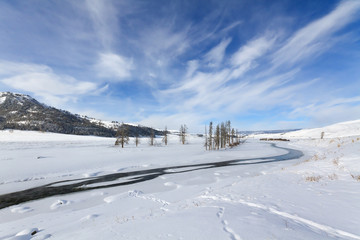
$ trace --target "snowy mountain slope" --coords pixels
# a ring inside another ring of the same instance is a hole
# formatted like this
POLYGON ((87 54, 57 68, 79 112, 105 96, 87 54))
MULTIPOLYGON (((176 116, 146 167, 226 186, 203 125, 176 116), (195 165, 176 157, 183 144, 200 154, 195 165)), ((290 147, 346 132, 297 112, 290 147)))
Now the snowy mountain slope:
MULTIPOLYGON (((117 129, 120 125, 118 122, 103 122, 86 116, 82 116, 48 106, 39 102, 33 98, 27 95, 7 92, 0 92, 0 129, 10 129, 31 130, 80 135, 89 135, 109 137, 114 137, 117 129)), ((133 136, 137 135, 148 136, 151 134, 152 129, 144 126, 137 126, 127 123, 129 135, 133 136)), ((155 134, 162 135, 161 131, 154 130, 155 134)))
POLYGON ((3 99, 0 108, 0 129, 4 129, 8 128, 13 129, 46 131, 60 133, 84 135, 94 135, 111 137, 115 135, 114 131, 101 126, 96 125, 85 119, 80 118, 68 112, 47 106, 41 103, 27 95, 6 92, 4 93, 0 93, 0 97, 3 99))

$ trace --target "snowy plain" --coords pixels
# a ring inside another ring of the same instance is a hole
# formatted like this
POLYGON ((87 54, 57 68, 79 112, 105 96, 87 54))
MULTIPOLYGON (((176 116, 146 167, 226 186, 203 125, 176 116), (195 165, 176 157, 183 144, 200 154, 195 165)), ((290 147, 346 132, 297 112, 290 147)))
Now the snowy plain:
POLYGON ((120 183, 124 178, 105 183, 104 188, 63 195, 57 195, 0 209, 0 239, 164 239, 360 239, 360 120, 334 125, 320 129, 304 130, 283 134, 249 136, 245 143, 235 148, 217 151, 206 151, 203 146, 205 139, 195 136, 189 136, 187 145, 181 145, 177 136, 171 134, 169 146, 164 146, 158 137, 156 146, 149 146, 147 138, 141 139, 141 145, 136 147, 133 140, 123 148, 113 146, 116 139, 85 136, 75 136, 49 133, 0 130, 0 195, 23 190, 65 180, 91 179, 115 173, 123 173, 167 167, 174 167, 165 174, 147 181, 107 188, 105 184, 120 183), (276 142, 277 146, 301 150, 305 154, 301 158, 286 161, 257 164, 246 164, 204 169, 193 167, 177 170, 174 166, 216 162, 237 159, 261 158, 286 154, 286 150, 272 147, 269 142, 258 140, 265 137, 286 138, 290 142, 276 142), (325 132, 324 139, 320 139, 321 132, 325 132))

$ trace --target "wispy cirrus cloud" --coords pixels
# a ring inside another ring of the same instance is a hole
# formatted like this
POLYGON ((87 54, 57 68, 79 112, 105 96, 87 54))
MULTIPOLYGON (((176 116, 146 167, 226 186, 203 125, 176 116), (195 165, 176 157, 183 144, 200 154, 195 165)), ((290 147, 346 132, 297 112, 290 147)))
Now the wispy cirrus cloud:
POLYGON ((341 121, 355 120, 360 118, 360 107, 359 109, 360 101, 360 96, 355 96, 346 98, 342 97, 333 99, 328 99, 321 101, 321 100, 305 105, 294 108, 290 113, 290 116, 294 118, 305 117, 311 119, 310 127, 320 126, 341 121))
POLYGON ((230 61, 233 67, 233 71, 230 78, 239 78, 251 68, 253 64, 256 59, 261 57, 269 51, 277 38, 266 36, 267 35, 260 37, 250 41, 231 56, 230 61))
POLYGON ((100 0, 86 0, 85 5, 88 11, 93 24, 94 30, 100 42, 105 49, 108 50, 113 47, 114 41, 114 36, 116 36, 118 32, 117 21, 117 14, 116 9, 112 1, 105 2, 100 0))
POLYGON ((321 18, 310 23, 306 26, 295 32, 286 42, 274 55, 273 60, 273 64, 277 66, 285 64, 290 65, 305 59, 309 57, 313 57, 320 54, 329 47, 330 42, 329 39, 337 32, 348 24, 352 22, 357 18, 360 18, 359 9, 360 11, 360 1, 355 1, 350 0, 346 1, 342 1, 333 11, 321 18))
POLYGON ((206 62, 208 62, 208 66, 211 67, 219 67, 222 62, 223 62, 225 55, 225 53, 226 49, 231 42, 231 38, 229 38, 222 40, 222 41, 208 52, 204 57, 206 62))
POLYGON ((276 39, 263 36, 250 41, 241 47, 229 57, 228 57, 230 64, 222 64, 220 68, 209 72, 205 72, 199 69, 200 65, 207 66, 210 55, 212 59, 216 59, 218 66, 224 57, 226 47, 231 43, 229 39, 223 41, 204 55, 204 61, 198 60, 189 61, 189 67, 187 71, 186 78, 174 87, 161 91, 162 95, 169 95, 186 96, 186 102, 185 106, 189 108, 204 107, 210 102, 212 102, 212 107, 219 105, 218 107, 225 105, 224 100, 230 104, 235 100, 233 92, 235 88, 240 92, 244 86, 248 85, 249 81, 240 79, 244 74, 251 69, 252 64, 258 59, 264 56, 273 44, 276 39), (238 80, 230 84, 227 83, 233 79, 237 79, 238 80), (226 96, 219 98, 219 94, 226 96))

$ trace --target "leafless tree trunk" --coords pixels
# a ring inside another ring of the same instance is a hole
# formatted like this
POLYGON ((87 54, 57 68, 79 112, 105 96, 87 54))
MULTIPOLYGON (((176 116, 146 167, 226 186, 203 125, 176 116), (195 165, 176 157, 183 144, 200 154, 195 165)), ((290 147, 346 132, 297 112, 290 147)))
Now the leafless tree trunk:
POLYGON ((116 134, 117 139, 116 140, 115 145, 121 145, 122 149, 124 146, 124 144, 128 144, 129 140, 129 138, 127 128, 125 124, 123 122, 119 127, 116 134))
POLYGON ((167 126, 165 126, 164 134, 163 141, 166 146, 168 142, 168 135, 167 126))
POLYGON ((229 146, 231 142, 230 143, 231 137, 231 122, 229 119, 226 123, 226 133, 227 137, 226 141, 228 144, 229 146))
POLYGON ((135 141, 136 147, 139 145, 140 141, 138 133, 136 133, 135 137, 135 141))
POLYGON ((152 147, 154 145, 154 141, 155 135, 154 131, 152 128, 150 135, 150 139, 149 143, 152 147))
POLYGON ((235 134, 235 130, 236 129, 232 128, 231 133, 231 144, 234 145, 234 140, 236 133, 235 134))
POLYGON ((209 146, 209 150, 212 150, 213 146, 213 135, 212 137, 213 133, 213 122, 211 121, 209 125, 209 138, 208 142, 209 146))
POLYGON ((215 138, 215 147, 218 151, 219 150, 221 138, 221 135, 219 123, 216 127, 215 138))
POLYGON ((221 148, 225 148, 226 146, 226 128, 224 122, 222 122, 220 127, 221 139, 221 148))
POLYGON ((207 132, 206 123, 205 126, 205 145, 204 143, 206 150, 208 150, 208 143, 207 132))
POLYGON ((184 123, 184 125, 181 125, 180 132, 180 142, 183 144, 187 143, 186 142, 187 127, 184 123))

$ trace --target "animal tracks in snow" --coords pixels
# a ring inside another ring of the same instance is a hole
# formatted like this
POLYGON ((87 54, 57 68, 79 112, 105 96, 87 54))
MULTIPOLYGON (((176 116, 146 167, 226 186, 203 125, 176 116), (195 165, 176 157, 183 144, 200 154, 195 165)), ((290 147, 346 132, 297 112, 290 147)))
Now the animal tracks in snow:
POLYGON ((11 212, 14 213, 20 213, 20 214, 29 212, 33 211, 33 209, 29 207, 26 207, 21 206, 17 207, 11 208, 11 212))
POLYGON ((149 200, 160 204, 164 207, 165 206, 170 205, 170 203, 164 200, 157 198, 152 195, 143 195, 145 194, 141 191, 135 190, 131 190, 133 191, 129 191, 128 194, 129 196, 134 197, 140 198, 145 200, 149 200))
MULTIPOLYGON (((292 214, 275 209, 274 207, 270 207, 260 204, 246 201, 242 199, 235 199, 224 196, 216 195, 212 195, 208 196, 204 195, 199 198, 217 201, 229 202, 234 203, 238 203, 254 208, 260 209, 265 211, 271 214, 277 215, 290 220, 294 221, 294 222, 303 224, 313 229, 316 229, 326 233, 327 234, 339 238, 344 238, 344 237, 353 239, 360 240, 360 236, 338 229, 306 219, 294 214, 292 214)), ((220 210, 217 217, 221 218, 225 210, 220 210)), ((227 225, 225 221, 223 226, 227 225)))
POLYGON ((123 198, 130 197, 138 198, 146 200, 148 200, 161 204, 163 207, 169 205, 170 203, 166 201, 155 197, 156 196, 151 195, 147 195, 142 192, 143 191, 137 190, 131 190, 126 193, 123 193, 106 197, 104 200, 107 203, 111 203, 123 198))
POLYGON ((95 214, 91 214, 86 216, 82 218, 81 217, 81 221, 85 221, 84 222, 86 221, 93 220, 101 215, 95 214))
POLYGON ((64 206, 69 205, 73 202, 65 200, 64 200, 58 200, 54 202, 50 207, 50 209, 54 210, 64 206))
POLYGON ((223 218, 225 210, 225 208, 224 207, 220 207, 218 213, 217 212, 217 217, 220 219, 221 223, 223 226, 223 230, 231 236, 229 237, 233 240, 241 240, 241 237, 235 233, 236 232, 227 225, 229 225, 227 221, 223 218))
POLYGON ((25 229, 19 232, 13 236, 11 236, 7 238, 4 239, 7 240, 44 240, 49 238, 53 236, 50 234, 41 235, 41 232, 44 230, 40 230, 37 228, 28 228, 30 229, 25 229))

